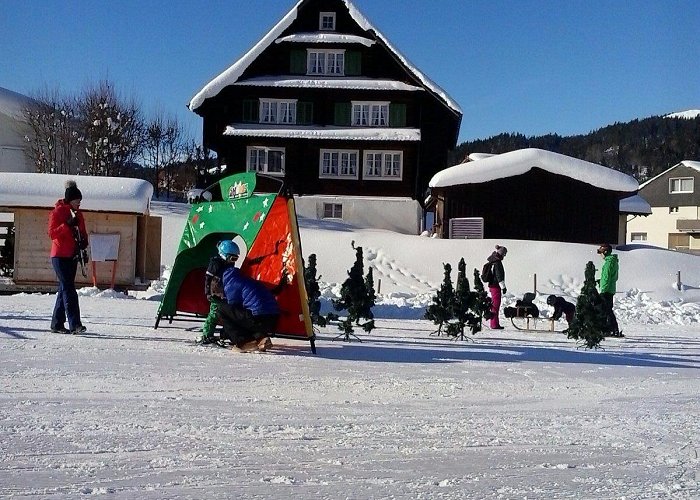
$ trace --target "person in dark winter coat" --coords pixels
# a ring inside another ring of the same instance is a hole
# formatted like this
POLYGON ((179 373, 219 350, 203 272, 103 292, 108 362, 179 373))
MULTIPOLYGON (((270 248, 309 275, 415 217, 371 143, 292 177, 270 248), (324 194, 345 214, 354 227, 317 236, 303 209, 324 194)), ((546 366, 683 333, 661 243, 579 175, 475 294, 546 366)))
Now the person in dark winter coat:
POLYGON ((552 320, 559 320, 564 315, 567 322, 570 324, 574 317, 575 313, 575 305, 565 300, 564 298, 553 295, 549 295, 546 301, 548 305, 553 307, 554 311, 551 317, 552 320))
POLYGON ((240 255, 240 250, 237 244, 231 240, 222 240, 217 245, 217 254, 210 259, 205 276, 205 295, 210 304, 210 309, 202 329, 202 334, 197 341, 202 344, 208 344, 215 341, 214 331, 218 321, 218 312, 220 304, 224 301, 224 293, 222 283, 223 274, 226 269, 234 266, 240 255))
POLYGON ((605 243, 600 246, 597 251, 604 260, 599 281, 600 293, 602 306, 607 318, 607 323, 609 334, 615 337, 622 337, 613 309, 613 298, 616 291, 616 284, 618 277, 619 269, 618 256, 612 253, 612 248, 610 244, 605 243))
POLYGON ((280 309, 273 292, 267 289, 264 284, 246 276, 237 267, 228 267, 223 274, 223 287, 226 302, 219 307, 219 316, 223 321, 224 335, 238 348, 244 351, 259 350, 264 351, 273 346, 269 334, 274 331, 280 315, 280 309))
POLYGON ((490 321, 490 329, 504 329, 500 324, 499 316, 502 294, 508 293, 505 282, 505 270, 502 262, 507 253, 507 248, 496 244, 495 251, 488 257, 487 262, 491 264, 491 272, 488 281, 488 286, 492 301, 491 311, 493 315, 490 321))
POLYGON ((73 180, 66 181, 64 198, 57 201, 49 216, 48 225, 48 234, 52 241, 51 251, 50 255, 53 268, 58 280, 58 289, 50 327, 52 332, 59 333, 83 333, 85 329, 81 322, 79 304, 75 283, 79 252, 87 248, 88 238, 83 215, 80 209, 82 194, 73 180), (64 326, 67 318, 68 324, 68 329, 64 326))

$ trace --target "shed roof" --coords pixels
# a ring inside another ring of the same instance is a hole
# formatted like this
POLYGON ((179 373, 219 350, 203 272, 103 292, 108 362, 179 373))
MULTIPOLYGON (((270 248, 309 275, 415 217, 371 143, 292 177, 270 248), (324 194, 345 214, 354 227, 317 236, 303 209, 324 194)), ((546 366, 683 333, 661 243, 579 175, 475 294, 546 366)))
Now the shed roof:
POLYGON ((429 187, 444 187, 468 184, 478 184, 498 179, 521 175, 536 167, 551 173, 562 175, 594 186, 609 191, 635 193, 639 188, 637 181, 631 176, 600 165, 549 151, 533 148, 527 148, 452 166, 435 174, 429 183, 429 187))
POLYGON ((626 198, 621 199, 619 202, 619 213, 639 215, 650 215, 652 212, 650 204, 642 197, 637 194, 626 198))
POLYGON ((128 178, 85 176, 33 173, 0 173, 0 206, 11 207, 53 208, 58 200, 63 198, 65 190, 65 182, 70 179, 75 180, 83 196, 81 209, 86 211, 115 212, 147 214, 154 187, 146 180, 128 178))
MULTIPOLYGON (((306 0, 299 0, 287 14, 254 46, 231 66, 208 83, 191 100, 188 107, 193 111, 200 107, 206 99, 218 95, 224 88, 237 82, 244 72, 257 58, 260 54, 279 38, 282 33, 290 26, 297 17, 298 9, 306 0)), ((384 35, 371 24, 350 0, 343 0, 353 20, 365 31, 372 32, 405 67, 408 71, 412 75, 443 101, 449 108, 460 115, 462 111, 459 105, 440 87, 423 73, 392 45, 384 35)))

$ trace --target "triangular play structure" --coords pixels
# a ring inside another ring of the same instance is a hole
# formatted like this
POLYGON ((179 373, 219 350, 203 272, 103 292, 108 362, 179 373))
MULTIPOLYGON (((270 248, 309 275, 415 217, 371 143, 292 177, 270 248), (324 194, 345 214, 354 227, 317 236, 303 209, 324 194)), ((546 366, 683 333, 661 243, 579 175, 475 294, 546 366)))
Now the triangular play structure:
POLYGON ((175 319, 202 318, 208 314, 209 304, 204 293, 204 278, 209 259, 216 253, 216 243, 223 239, 236 238, 237 242, 242 240, 241 271, 245 275, 263 282, 271 289, 278 285, 282 276, 286 274, 286 285, 276 297, 281 310, 281 317, 274 332, 267 332, 275 336, 307 340, 315 354, 315 338, 310 318, 304 281, 301 248, 293 197, 282 189, 277 193, 255 194, 256 173, 243 173, 226 177, 207 190, 213 196, 212 200, 193 204, 186 223, 171 274, 159 308, 155 325, 156 329, 161 319, 166 318, 171 322, 175 319))

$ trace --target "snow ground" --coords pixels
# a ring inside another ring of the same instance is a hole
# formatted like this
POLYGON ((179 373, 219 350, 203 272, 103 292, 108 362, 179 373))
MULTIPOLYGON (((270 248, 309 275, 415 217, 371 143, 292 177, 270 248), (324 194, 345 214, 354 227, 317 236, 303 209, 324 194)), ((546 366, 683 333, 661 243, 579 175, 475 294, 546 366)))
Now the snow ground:
MULTIPOLYGON (((619 252, 622 272, 617 308, 626 338, 604 340, 603 350, 588 351, 557 333, 526 333, 514 330, 484 331, 466 342, 431 336, 432 324, 418 318, 442 276, 442 261, 455 263, 464 255, 470 268, 480 266, 495 242, 439 241, 301 220, 304 254, 316 253, 327 299, 355 260, 350 240, 365 247, 367 260, 382 277, 382 303, 376 308, 378 328, 357 342, 334 341, 334 328, 320 329, 315 356, 304 342, 280 339, 269 354, 235 354, 223 349, 194 346, 197 324, 175 323, 152 330, 162 283, 135 298, 87 289, 81 291, 81 310, 90 334, 69 336, 46 333, 54 296, 28 293, 0 298, 0 497, 72 498, 103 494, 123 498, 389 498, 700 498, 700 407, 698 403, 700 356, 700 273, 697 258, 652 248, 629 247, 619 252), (675 287, 676 271, 681 270, 681 291, 675 287)), ((594 246, 512 241, 505 264, 509 291, 506 305, 532 288, 536 272, 540 304, 551 291, 572 297, 580 286, 586 260, 597 262, 594 246)), ((187 206, 156 204, 164 224, 163 263, 172 262, 187 206)))

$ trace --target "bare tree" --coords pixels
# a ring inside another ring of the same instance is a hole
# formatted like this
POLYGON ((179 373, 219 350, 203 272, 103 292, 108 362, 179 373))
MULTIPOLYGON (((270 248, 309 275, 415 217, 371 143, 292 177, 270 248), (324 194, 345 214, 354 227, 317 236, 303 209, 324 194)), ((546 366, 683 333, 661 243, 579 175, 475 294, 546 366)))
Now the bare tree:
POLYGON ((141 111, 134 99, 124 100, 117 94, 112 84, 107 81, 102 81, 97 84, 86 88, 79 99, 78 106, 82 132, 80 140, 85 156, 82 173, 93 175, 120 175, 126 164, 138 158, 143 145, 143 133, 144 127, 141 111))
POLYGON ((166 117, 160 110, 156 115, 145 127, 143 155, 144 165, 153 169, 155 196, 159 195, 161 187, 165 189, 166 195, 170 196, 175 178, 178 174, 177 165, 182 162, 186 149, 186 143, 182 129, 176 117, 172 116, 166 117))
POLYGON ((193 139, 187 145, 187 157, 186 162, 192 168, 196 175, 194 180, 195 186, 189 186, 191 187, 204 188, 210 186, 213 177, 218 178, 221 172, 221 168, 209 149, 196 143, 193 139))
POLYGON ((35 164, 36 171, 43 173, 75 173, 79 164, 78 153, 78 122, 75 115, 76 105, 75 98, 68 96, 63 96, 58 89, 50 90, 46 89, 33 96, 34 103, 25 108, 24 113, 32 132, 25 137, 29 144, 29 153, 35 164))

